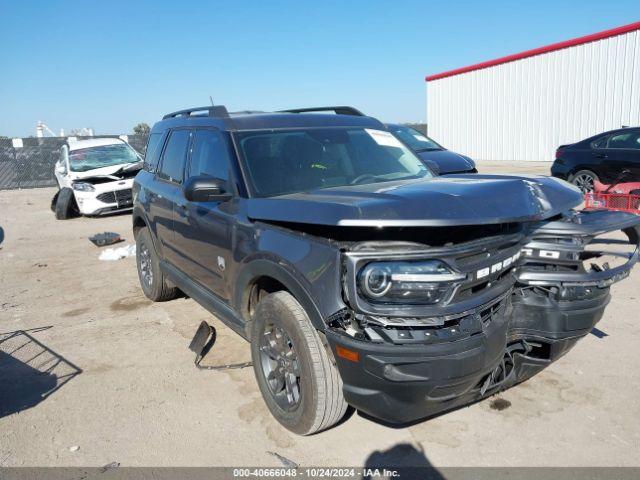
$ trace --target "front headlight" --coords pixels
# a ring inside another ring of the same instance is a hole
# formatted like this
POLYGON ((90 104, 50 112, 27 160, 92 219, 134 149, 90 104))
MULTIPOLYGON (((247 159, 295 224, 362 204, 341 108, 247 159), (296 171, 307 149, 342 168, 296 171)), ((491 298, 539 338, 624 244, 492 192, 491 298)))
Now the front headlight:
POLYGON ((74 183, 73 184, 73 189, 77 191, 90 192, 95 190, 94 186, 92 184, 84 182, 76 182, 74 183))
POLYGON ((440 261, 434 260, 411 262, 372 262, 363 267, 358 274, 358 289, 363 296, 373 303, 416 304, 433 305, 443 301, 449 297, 457 282, 466 278, 465 275, 453 272, 447 265, 440 261))

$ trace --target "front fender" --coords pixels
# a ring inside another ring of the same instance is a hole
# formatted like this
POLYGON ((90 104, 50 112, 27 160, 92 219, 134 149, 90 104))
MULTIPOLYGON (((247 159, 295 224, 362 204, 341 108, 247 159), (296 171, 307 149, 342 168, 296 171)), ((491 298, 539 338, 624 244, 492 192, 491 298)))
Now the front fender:
POLYGON ((305 310, 315 328, 324 332, 325 324, 320 309, 313 300, 308 290, 308 286, 304 284, 301 280, 297 278, 280 263, 267 259, 255 259, 244 266, 240 271, 236 283, 234 299, 234 306, 237 311, 241 311, 241 307, 247 303, 247 297, 249 294, 249 287, 256 280, 261 277, 269 277, 274 279, 286 287, 287 290, 292 294, 305 310))
POLYGON ((340 271, 340 250, 335 244, 294 231, 262 224, 254 224, 246 230, 239 229, 235 255, 237 270, 232 298, 234 306, 240 311, 246 303, 249 287, 259 278, 264 276, 273 278, 286 287, 304 307, 316 328, 323 331, 325 326, 324 319, 344 307, 341 294, 340 271))

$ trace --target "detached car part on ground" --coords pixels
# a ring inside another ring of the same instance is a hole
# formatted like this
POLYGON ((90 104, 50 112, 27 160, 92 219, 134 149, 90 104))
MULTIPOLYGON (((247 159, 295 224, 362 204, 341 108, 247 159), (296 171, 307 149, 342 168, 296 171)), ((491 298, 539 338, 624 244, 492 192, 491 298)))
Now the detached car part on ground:
POLYGON ((118 138, 97 138, 93 139, 70 141, 61 148, 60 158, 53 169, 60 189, 52 200, 51 207, 58 219, 66 219, 79 215, 99 215, 130 210, 132 206, 132 190, 133 179, 142 166, 141 158, 129 144, 118 138))
POLYGON ((267 114, 229 113, 221 106, 172 113, 152 128, 145 167, 135 179, 133 225, 137 243, 137 267, 143 292, 154 301, 170 300, 181 289, 249 341, 258 385, 271 412, 286 428, 303 435, 329 428, 341 419, 348 405, 390 423, 412 422, 475 401, 526 380, 562 356, 599 321, 610 298, 610 285, 626 277, 638 259, 639 217, 621 212, 575 212, 583 197, 577 189, 561 180, 540 176, 454 175, 435 178, 405 145, 392 136, 383 124, 348 107, 332 107, 336 115, 308 113, 308 109, 267 114))

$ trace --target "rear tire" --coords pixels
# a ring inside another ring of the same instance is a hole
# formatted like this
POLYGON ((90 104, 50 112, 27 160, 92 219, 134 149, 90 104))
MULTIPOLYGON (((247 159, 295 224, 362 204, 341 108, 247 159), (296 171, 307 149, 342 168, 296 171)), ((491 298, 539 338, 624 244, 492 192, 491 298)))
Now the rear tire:
POLYGON ((136 238, 136 260, 139 279, 142 290, 146 297, 155 302, 161 302, 171 300, 178 296, 178 288, 170 286, 160 267, 158 256, 154 248, 149 230, 145 227, 138 231, 136 238))
POLYGON ((594 186, 594 181, 599 181, 598 176, 594 172, 584 169, 586 170, 580 170, 574 173, 571 177, 570 182, 579 188, 584 194, 593 192, 594 186))
POLYGON ((79 211, 76 202, 73 190, 69 188, 63 188, 58 192, 55 207, 55 211, 56 219, 60 220, 64 220, 79 216, 79 211))
POLYGON ((281 291, 264 296, 258 304, 251 323, 251 352, 255 375, 264 400, 274 417, 288 430, 301 435, 309 435, 334 426, 344 415, 348 406, 343 397, 341 377, 329 357, 318 334, 305 311, 293 296, 287 292, 281 291))

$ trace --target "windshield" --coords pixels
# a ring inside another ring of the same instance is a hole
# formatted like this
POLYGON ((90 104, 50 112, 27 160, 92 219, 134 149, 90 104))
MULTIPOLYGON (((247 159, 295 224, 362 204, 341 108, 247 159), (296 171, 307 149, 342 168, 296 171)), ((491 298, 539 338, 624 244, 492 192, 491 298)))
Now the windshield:
POLYGON ((431 150, 440 150, 444 149, 440 145, 417 130, 405 126, 395 125, 389 127, 393 134, 415 151, 419 152, 431 150))
POLYGON ((238 146, 242 155, 249 182, 256 196, 265 197, 324 188, 415 178, 429 178, 433 176, 429 169, 406 147, 387 131, 361 128, 324 128, 241 132, 235 134, 238 146))
POLYGON ((132 148, 127 144, 117 144, 98 146, 75 150, 69 152, 70 171, 83 172, 94 169, 130 163, 135 163, 140 161, 140 159, 132 148))

